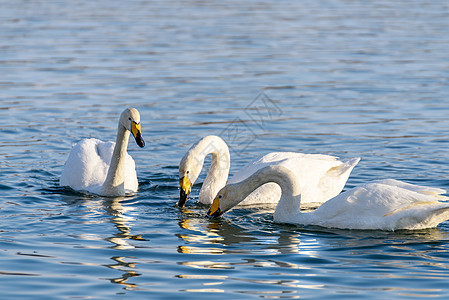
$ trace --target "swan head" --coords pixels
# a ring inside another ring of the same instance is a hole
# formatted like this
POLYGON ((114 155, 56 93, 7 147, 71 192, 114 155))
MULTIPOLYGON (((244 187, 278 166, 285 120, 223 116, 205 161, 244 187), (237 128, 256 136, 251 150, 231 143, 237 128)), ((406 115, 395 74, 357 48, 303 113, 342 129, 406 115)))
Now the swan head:
MULTIPOLYGON (((207 195, 208 200, 215 196, 216 190, 215 186, 223 186, 226 182, 230 166, 230 156, 228 147, 223 139, 214 135, 210 135, 202 138, 194 144, 191 147, 181 160, 179 168, 180 197, 178 203, 178 207, 184 207, 189 195, 192 186, 198 178, 202 170, 205 158, 210 154, 212 155, 212 161, 210 169, 205 181, 206 182, 214 187, 209 186, 206 190, 215 189, 211 194, 214 194, 211 196, 207 195), (219 171, 214 173, 217 169, 219 171)), ((202 192, 206 189, 202 186, 202 192)), ((200 193, 200 202, 202 193, 200 193)))
POLYGON ((145 145, 145 143, 142 136, 141 129, 140 118, 140 114, 138 110, 134 108, 128 108, 122 112, 120 119, 120 124, 126 128, 126 130, 130 131, 135 139, 136 142, 139 147, 143 148, 145 145))
POLYGON ((219 191, 214 199, 210 208, 206 216, 213 217, 218 217, 233 207, 239 202, 246 197, 239 193, 239 189, 234 187, 235 184, 228 184, 219 191))
POLYGON ((203 160, 199 159, 193 152, 194 151, 189 150, 184 156, 181 161, 179 167, 179 175, 180 193, 180 197, 178 203, 178 207, 184 207, 188 199, 192 186, 200 175, 203 165, 203 160))

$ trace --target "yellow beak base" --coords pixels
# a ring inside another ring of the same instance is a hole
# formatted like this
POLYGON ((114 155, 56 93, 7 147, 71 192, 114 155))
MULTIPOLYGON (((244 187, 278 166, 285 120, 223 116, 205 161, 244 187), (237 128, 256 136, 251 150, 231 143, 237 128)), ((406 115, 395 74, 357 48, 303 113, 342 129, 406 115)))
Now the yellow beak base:
POLYGON ((132 121, 131 122, 131 130, 132 134, 134 137, 138 146, 142 148, 145 146, 145 143, 142 136, 141 131, 141 126, 139 122, 138 124, 132 121))
POLYGON ((221 215, 221 211, 219 203, 219 198, 215 198, 207 214, 210 217, 217 217, 221 215))

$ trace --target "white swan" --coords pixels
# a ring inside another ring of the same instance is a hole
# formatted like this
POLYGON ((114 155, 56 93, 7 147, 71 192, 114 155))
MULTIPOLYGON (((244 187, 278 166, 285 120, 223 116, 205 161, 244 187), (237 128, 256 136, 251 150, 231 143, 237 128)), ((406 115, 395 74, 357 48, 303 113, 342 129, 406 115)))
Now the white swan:
MULTIPOLYGON (((321 204, 341 192, 352 170, 360 159, 356 158, 343 162, 332 156, 317 154, 306 154, 291 152, 274 152, 263 156, 245 166, 230 179, 228 183, 234 183, 243 180, 261 168, 270 165, 282 165, 293 171, 301 187, 303 204, 314 206, 321 204)), ((197 179, 203 167, 204 160, 209 153, 213 156, 210 168, 199 194, 199 203, 210 205, 217 193, 227 182, 230 166, 230 155, 228 147, 224 140, 217 136, 210 135, 201 139, 191 147, 182 159, 179 166, 180 190, 180 198, 177 206, 184 207, 192 186, 197 179)), ((277 203, 281 194, 279 186, 273 183, 267 183, 249 195, 240 205, 248 205, 268 203, 277 203)))
POLYGON ((273 218, 275 222, 308 225, 316 225, 330 228, 353 229, 397 230, 402 229, 420 229, 436 227, 440 223, 449 219, 449 202, 440 202, 439 199, 449 199, 441 195, 445 190, 414 185, 392 179, 375 181, 348 190, 329 200, 313 211, 304 213, 300 212, 301 190, 294 173, 282 166, 267 166, 241 182, 227 185, 219 191, 208 213, 209 216, 218 216, 232 208, 258 187, 268 182, 274 182, 281 187, 282 195, 276 207, 273 218))
POLYGON ((65 164, 60 179, 60 186, 68 186, 75 190, 85 191, 103 196, 123 196, 127 193, 132 193, 136 192, 138 188, 138 184, 134 161, 131 156, 127 153, 127 149, 130 133, 132 133, 137 143, 142 148, 145 144, 141 134, 140 115, 137 109, 133 108, 128 108, 122 112, 119 121, 116 143, 112 142, 103 142, 95 138, 84 139, 74 145, 65 164))

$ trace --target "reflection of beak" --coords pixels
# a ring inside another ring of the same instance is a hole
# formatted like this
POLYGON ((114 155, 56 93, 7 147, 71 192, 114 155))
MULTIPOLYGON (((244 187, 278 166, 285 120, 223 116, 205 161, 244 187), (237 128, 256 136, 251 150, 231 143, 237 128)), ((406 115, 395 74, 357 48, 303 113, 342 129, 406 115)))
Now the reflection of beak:
POLYGON ((178 202, 178 206, 180 207, 184 207, 191 191, 191 183, 188 177, 189 176, 185 176, 181 178, 179 182, 180 184, 180 197, 178 202))
POLYGON ((207 216, 212 217, 217 217, 221 216, 222 212, 220 208, 219 202, 219 198, 215 198, 207 214, 207 216))
POLYGON ((138 146, 142 148, 145 146, 145 143, 142 137, 141 130, 141 126, 139 122, 138 124, 132 121, 131 124, 131 131, 135 139, 138 146))

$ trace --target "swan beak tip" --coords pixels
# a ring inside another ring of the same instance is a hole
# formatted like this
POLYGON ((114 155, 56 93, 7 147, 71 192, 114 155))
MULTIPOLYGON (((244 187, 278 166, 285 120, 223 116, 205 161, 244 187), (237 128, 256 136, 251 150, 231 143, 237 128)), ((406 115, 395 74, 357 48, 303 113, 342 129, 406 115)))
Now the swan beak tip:
POLYGON ((145 143, 140 132, 139 132, 135 138, 136 140, 137 145, 141 148, 145 147, 145 143))
POLYGON ((222 211, 221 211, 219 203, 219 199, 217 198, 215 198, 207 214, 207 216, 211 218, 215 218, 220 216, 222 215, 222 211))
POLYGON ((131 130, 136 142, 139 147, 143 148, 145 145, 141 132, 141 127, 140 123, 131 122, 131 130))
POLYGON ((181 187, 180 193, 180 197, 178 203, 177 202, 178 207, 184 207, 187 201, 189 195, 188 191, 187 194, 181 187))
POLYGON ((186 203, 190 193, 191 189, 191 183, 188 177, 186 175, 179 180, 180 186, 180 195, 178 203, 179 208, 180 207, 184 207, 186 203))

